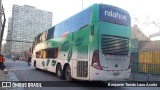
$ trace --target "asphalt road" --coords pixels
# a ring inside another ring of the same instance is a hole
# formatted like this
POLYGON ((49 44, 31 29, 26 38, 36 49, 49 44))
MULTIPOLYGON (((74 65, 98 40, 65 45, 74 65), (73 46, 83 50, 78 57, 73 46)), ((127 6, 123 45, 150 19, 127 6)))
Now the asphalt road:
POLYGON ((150 89, 156 90, 160 90, 160 87, 106 87, 105 84, 107 83, 101 82, 96 83, 94 82, 68 82, 64 80, 62 80, 56 77, 56 75, 54 73, 48 72, 42 70, 38 70, 33 67, 28 67, 26 62, 24 61, 18 61, 18 60, 14 62, 13 60, 7 59, 6 63, 5 63, 7 68, 9 69, 9 80, 12 81, 41 81, 39 82, 47 81, 51 81, 53 82, 49 82, 54 86, 52 87, 46 87, 30 88, 10 88, 10 90, 152 90, 150 89), (99 84, 103 87, 97 87, 100 85, 97 84, 99 84))

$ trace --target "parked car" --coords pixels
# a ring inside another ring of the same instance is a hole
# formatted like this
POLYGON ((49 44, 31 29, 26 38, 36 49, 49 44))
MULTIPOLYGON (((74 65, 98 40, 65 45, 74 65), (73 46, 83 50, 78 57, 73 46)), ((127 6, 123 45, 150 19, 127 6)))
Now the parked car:
POLYGON ((15 60, 19 60, 19 56, 15 56, 13 59, 15 60))

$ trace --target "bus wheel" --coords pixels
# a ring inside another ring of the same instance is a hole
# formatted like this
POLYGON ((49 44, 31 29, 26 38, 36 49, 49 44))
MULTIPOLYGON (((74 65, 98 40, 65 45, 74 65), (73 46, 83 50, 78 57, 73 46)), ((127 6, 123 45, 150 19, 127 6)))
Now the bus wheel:
POLYGON ((36 69, 36 61, 34 61, 34 66, 36 69))
POLYGON ((65 70, 65 77, 67 81, 72 81, 71 72, 70 66, 68 65, 65 70))
POLYGON ((56 70, 57 77, 58 77, 62 79, 63 78, 61 65, 59 63, 56 70))
POLYGON ((35 69, 39 70, 36 65, 36 61, 34 61, 34 65, 35 69))

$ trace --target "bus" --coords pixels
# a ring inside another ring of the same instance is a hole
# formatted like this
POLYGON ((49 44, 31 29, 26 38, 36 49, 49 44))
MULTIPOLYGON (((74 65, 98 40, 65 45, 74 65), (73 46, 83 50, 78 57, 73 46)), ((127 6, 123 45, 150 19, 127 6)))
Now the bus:
POLYGON ((79 80, 96 81, 124 80, 129 78, 131 71, 131 21, 130 16, 128 12, 120 8, 111 5, 101 4, 94 4, 89 7, 69 18, 44 31, 35 37, 33 47, 32 64, 35 68, 44 70, 56 73, 56 75, 60 78, 66 79, 68 81, 75 79, 79 80))

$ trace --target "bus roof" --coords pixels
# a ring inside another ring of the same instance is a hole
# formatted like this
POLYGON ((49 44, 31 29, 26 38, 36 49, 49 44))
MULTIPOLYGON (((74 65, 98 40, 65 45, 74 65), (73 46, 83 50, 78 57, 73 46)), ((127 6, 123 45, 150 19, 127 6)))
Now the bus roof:
POLYGON ((92 11, 97 11, 100 6, 106 6, 108 8, 120 11, 121 12, 124 14, 126 14, 129 18, 130 20, 130 16, 129 13, 125 10, 118 7, 106 4, 99 3, 101 4, 96 3, 92 5, 87 8, 86 8, 81 11, 66 19, 57 24, 42 32, 35 37, 35 39, 41 35, 42 33, 47 31, 53 28, 55 28, 55 26, 56 26, 64 22, 65 22, 71 18, 72 18, 77 15, 81 13, 90 8, 94 10, 92 11))

